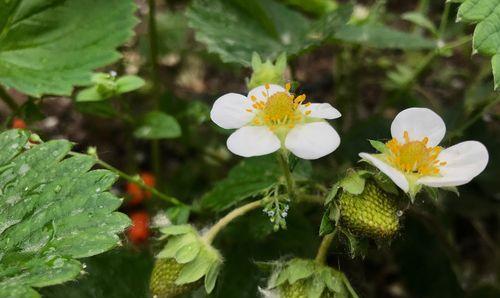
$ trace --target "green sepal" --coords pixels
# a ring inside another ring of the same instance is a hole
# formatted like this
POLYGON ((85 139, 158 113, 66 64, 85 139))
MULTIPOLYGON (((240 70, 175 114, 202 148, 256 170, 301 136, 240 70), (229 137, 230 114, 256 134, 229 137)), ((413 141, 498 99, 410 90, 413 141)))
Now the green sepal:
POLYGON ((359 296, 353 291, 346 291, 345 288, 352 288, 342 272, 336 270, 328 266, 319 263, 313 260, 295 258, 285 262, 276 262, 274 271, 269 279, 267 289, 277 289, 281 292, 286 291, 287 287, 295 285, 301 288, 301 292, 308 297, 324 297, 324 295, 345 295, 340 297, 350 297, 355 298, 359 296))
POLYGON ((174 284, 178 286, 193 284, 193 285, 205 275, 205 281, 204 281, 206 292, 209 293, 213 290, 222 264, 222 258, 217 250, 209 244, 201 237, 196 229, 190 225, 186 224, 182 225, 174 225, 166 227, 160 229, 160 231, 168 241, 164 248, 157 254, 157 258, 164 259, 172 259, 178 264, 183 266, 175 280, 174 284))
POLYGON ((361 171, 348 170, 346 177, 341 180, 340 182, 340 186, 341 186, 343 190, 355 195, 360 194, 363 192, 365 185, 365 178, 362 177, 362 175, 361 171))
POLYGON ((384 154, 389 152, 387 151, 389 151, 386 145, 382 142, 374 140, 368 140, 371 146, 379 152, 384 154))
POLYGON ((251 63, 252 69, 252 75, 250 79, 247 84, 247 87, 249 90, 264 84, 271 84, 284 85, 285 81, 284 75, 287 65, 287 57, 285 52, 279 55, 274 64, 269 60, 262 62, 261 58, 258 53, 254 52, 253 51, 251 63))

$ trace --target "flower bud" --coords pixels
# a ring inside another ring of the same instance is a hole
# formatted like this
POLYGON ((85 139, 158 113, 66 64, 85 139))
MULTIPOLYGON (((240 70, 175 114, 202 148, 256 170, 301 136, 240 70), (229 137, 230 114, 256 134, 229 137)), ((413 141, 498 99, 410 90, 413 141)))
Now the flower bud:
POLYGON ((356 195, 343 191, 339 198, 340 218, 340 224, 355 235, 362 236, 374 239, 386 239, 394 236, 400 227, 399 223, 398 210, 395 198, 382 190, 378 185, 371 181, 367 181, 362 194, 356 195))
POLYGON ((273 291, 281 298, 301 298, 316 297, 320 298, 337 297, 357 297, 344 274, 330 267, 319 263, 313 260, 299 259, 293 259, 285 263, 278 263, 269 281, 268 290, 273 291))
POLYGON ((179 278, 179 275, 185 264, 180 264, 173 258, 161 258, 155 262, 152 273, 150 283, 150 288, 154 297, 163 298, 175 297, 184 293, 186 293, 194 289, 199 286, 201 281, 186 284, 178 285, 174 282, 179 278))
POLYGON ((160 229, 160 230, 168 240, 167 244, 161 252, 157 255, 157 259, 154 266, 150 282, 150 289, 154 297, 163 298, 174 297, 180 294, 193 290, 199 286, 204 282, 206 292, 210 293, 215 286, 216 280, 222 263, 222 259, 218 251, 203 239, 193 227, 189 225, 173 225, 160 229))
POLYGON ((263 62, 258 54, 254 53, 252 57, 252 68, 253 72, 251 77, 247 85, 249 90, 261 85, 268 84, 284 85, 285 81, 284 75, 286 68, 287 64, 286 58, 286 54, 284 53, 279 56, 274 64, 269 60, 263 62))

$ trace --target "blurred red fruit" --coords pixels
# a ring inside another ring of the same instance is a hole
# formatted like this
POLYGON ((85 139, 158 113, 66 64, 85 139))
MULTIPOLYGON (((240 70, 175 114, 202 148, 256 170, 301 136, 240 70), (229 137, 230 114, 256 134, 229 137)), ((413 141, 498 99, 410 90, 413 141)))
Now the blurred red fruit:
POLYGON ((140 186, 134 183, 128 182, 126 186, 126 191, 127 193, 130 197, 130 201, 127 203, 130 205, 136 205, 142 202, 144 198, 144 193, 140 186))
POLYGON ((131 218, 132 224, 128 231, 128 239, 135 244, 139 244, 145 242, 149 238, 150 232, 149 227, 149 223, 150 219, 148 213, 144 211, 138 211, 130 214, 129 217, 131 218))
POLYGON ((26 129, 27 127, 27 126, 24 120, 19 118, 14 118, 12 121, 12 128, 17 129, 26 129))
MULTIPOLYGON (((151 198, 151 194, 149 191, 142 189, 139 185, 134 183, 128 182, 126 186, 126 191, 130 197, 129 205, 137 205, 141 203, 145 198, 151 198)), ((140 177, 144 182, 147 186, 154 187, 156 183, 154 175, 148 172, 141 172, 140 177)))
MULTIPOLYGON (((141 179, 143 180, 145 184, 151 187, 155 187, 156 183, 156 180, 153 174, 148 172, 144 172, 140 174, 141 179)), ((144 190, 144 196, 147 198, 151 198, 151 193, 148 191, 144 190)))

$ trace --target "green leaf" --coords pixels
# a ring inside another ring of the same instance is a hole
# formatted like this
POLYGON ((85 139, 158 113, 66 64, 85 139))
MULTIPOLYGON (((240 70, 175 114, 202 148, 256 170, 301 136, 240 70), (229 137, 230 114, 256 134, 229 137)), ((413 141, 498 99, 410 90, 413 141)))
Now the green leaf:
POLYGON ((396 30, 381 24, 365 24, 363 25, 350 25, 342 27, 335 35, 335 38, 345 42, 357 43, 371 47, 385 49, 402 49, 411 50, 434 49, 437 45, 436 41, 430 40, 418 35, 404 32, 396 30))
POLYGON ((117 79, 114 75, 103 73, 97 73, 92 76, 92 81, 95 85, 82 90, 78 94, 76 98, 77 102, 86 102, 99 101, 111 98, 123 93, 129 92, 138 89, 144 85, 145 81, 139 77, 132 75, 127 75, 117 79))
POLYGON ((276 162, 274 156, 264 156, 244 159, 230 171, 227 177, 216 184, 214 188, 203 197, 201 203, 203 207, 219 211, 226 209, 243 200, 250 197, 255 196, 265 191, 276 184, 281 175, 280 167, 276 162))
POLYGON ((495 85, 495 89, 500 88, 500 0, 466 0, 460 5, 457 16, 457 20, 469 23, 477 24, 473 36, 473 46, 474 50, 484 55, 493 56, 492 63, 495 85))
POLYGON ((145 81, 141 78, 137 76, 133 75, 127 75, 121 77, 116 80, 117 89, 117 93, 120 94, 128 92, 139 89, 140 88, 145 85, 145 81))
POLYGON ((230 63, 238 63, 245 66, 251 66, 252 52, 257 52, 265 59, 275 59, 281 53, 285 52, 291 56, 312 46, 318 45, 331 36, 337 29, 348 21, 352 8, 348 6, 344 6, 324 16, 316 21, 312 21, 304 16, 280 3, 270 0, 252 0, 248 1, 234 0, 229 1, 217 0, 195 0, 187 12, 189 25, 195 30, 197 40, 205 44, 210 52, 218 54, 222 61, 230 63))
POLYGON ((134 136, 138 138, 147 139, 166 139, 179 137, 181 134, 181 130, 180 126, 175 118, 169 115, 162 112, 156 111, 152 111, 146 115, 142 121, 142 125, 137 128, 134 132, 134 136))
POLYGON ((91 0, 13 0, 0 2, 0 83, 35 97, 39 97, 45 94, 70 95, 74 86, 88 84, 93 70, 116 61, 121 55, 114 49, 129 39, 133 33, 132 29, 137 22, 134 13, 136 6, 132 0, 111 0, 107 1, 91 0))
POLYGON ((119 244, 118 234, 131 223, 126 216, 115 211, 122 202, 108 191, 118 176, 106 170, 97 170, 89 171, 96 161, 93 157, 82 155, 66 157, 73 144, 65 140, 50 141, 27 149, 27 132, 11 130, 0 134, 0 288, 3 292, 12 290, 19 294, 7 294, 16 297, 30 297, 36 294, 29 287, 42 287, 60 283, 76 278, 80 273, 82 265, 75 259, 92 256, 108 250, 119 244))
POLYGON ((423 14, 421 12, 415 11, 411 11, 413 12, 407 12, 402 15, 402 19, 406 20, 415 24, 423 28, 428 29, 431 33, 436 34, 437 32, 435 25, 423 14))

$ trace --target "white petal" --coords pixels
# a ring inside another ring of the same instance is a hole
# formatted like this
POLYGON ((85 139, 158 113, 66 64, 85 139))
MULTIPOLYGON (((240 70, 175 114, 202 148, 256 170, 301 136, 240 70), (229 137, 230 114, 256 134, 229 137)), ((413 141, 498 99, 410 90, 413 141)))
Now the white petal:
POLYGON ((238 94, 234 93, 230 93, 222 96, 218 98, 215 102, 213 106, 210 114, 212 121, 216 123, 219 126, 226 129, 232 129, 239 128, 250 122, 254 118, 254 113, 248 112, 247 109, 251 108, 251 102, 245 96, 238 94))
POLYGON ((336 109, 328 103, 313 103, 307 107, 305 105, 301 105, 299 108, 304 114, 307 110, 312 112, 307 116, 315 118, 331 119, 335 119, 341 117, 341 113, 336 109))
POLYGON ((281 92, 288 92, 281 86, 273 84, 269 84, 269 89, 266 89, 264 85, 256 87, 249 92, 247 97, 250 99, 254 96, 258 99, 257 100, 266 102, 268 97, 269 97, 276 93, 281 92), (265 94, 266 96, 263 95, 265 94))
POLYGON ((245 157, 265 155, 277 151, 281 146, 280 140, 265 126, 245 126, 235 131, 227 140, 227 146, 229 150, 235 154, 245 157))
POLYGON ((359 156, 364 159, 370 162, 373 166, 377 167, 380 171, 387 175, 395 184, 405 192, 409 192, 409 183, 403 173, 379 159, 373 155, 366 153, 360 153, 359 156))
POLYGON ((289 132, 285 140, 285 146, 296 156, 303 159, 317 159, 333 152, 340 145, 340 137, 333 127, 326 122, 322 121, 298 125, 289 132))
POLYGON ((446 127, 444 122, 441 117, 431 110, 426 108, 410 108, 400 112, 393 121, 391 125, 391 133, 393 138, 395 138, 400 142, 404 143, 404 132, 407 130, 410 140, 421 140, 428 136, 429 139, 428 146, 437 146, 443 138, 446 132, 446 127))
POLYGON ((448 148, 444 150, 439 154, 438 159, 442 162, 448 162, 445 166, 440 167, 440 172, 441 176, 431 177, 424 177, 418 180, 419 183, 433 187, 453 186, 457 186, 465 184, 472 180, 476 176, 480 174, 486 167, 489 157, 487 149, 482 143, 475 141, 466 141, 448 148))

